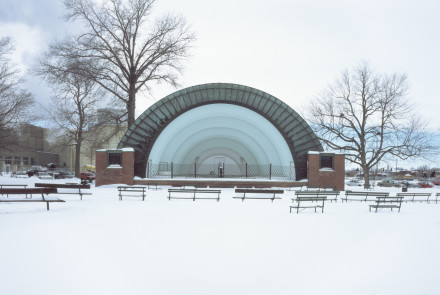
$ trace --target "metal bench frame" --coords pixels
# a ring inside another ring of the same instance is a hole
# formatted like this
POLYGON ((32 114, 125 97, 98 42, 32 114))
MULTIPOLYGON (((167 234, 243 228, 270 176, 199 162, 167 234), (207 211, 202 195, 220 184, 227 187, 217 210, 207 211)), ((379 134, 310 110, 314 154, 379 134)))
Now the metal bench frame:
POLYGON ((402 202, 404 197, 393 196, 389 196, 387 197, 376 197, 376 204, 370 205, 369 206, 369 210, 371 213, 371 208, 376 208, 375 212, 377 213, 378 209, 391 209, 392 212, 394 208, 399 210, 397 211, 400 212, 402 202))
POLYGON ((146 189, 148 189, 144 186, 118 186, 117 188, 119 192, 119 200, 123 200, 122 199, 123 196, 128 197, 141 197, 142 199, 142 201, 144 201, 146 196, 146 189), (131 193, 142 193, 140 194, 129 194, 131 193))
POLYGON ((312 208, 315 210, 315 214, 317 212, 317 208, 321 208, 321 213, 325 212, 324 211, 324 204, 328 197, 324 196, 298 196, 294 199, 291 200, 296 203, 296 205, 290 206, 290 214, 292 211, 292 209, 296 209, 298 214, 301 208, 303 210, 310 208, 312 208), (312 203, 316 202, 316 204, 312 205, 302 205, 300 204, 304 202, 308 203, 312 203))

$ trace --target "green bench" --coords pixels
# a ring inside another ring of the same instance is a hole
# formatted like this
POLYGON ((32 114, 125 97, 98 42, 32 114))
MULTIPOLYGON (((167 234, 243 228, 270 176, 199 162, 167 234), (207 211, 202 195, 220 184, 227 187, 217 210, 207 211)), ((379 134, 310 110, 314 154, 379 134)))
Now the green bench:
POLYGON ((324 204, 328 197, 324 196, 297 196, 296 198, 291 200, 296 204, 290 206, 290 214, 292 211, 292 209, 296 209, 296 210, 298 214, 301 208, 302 210, 300 211, 307 209, 314 209, 316 214, 318 208, 320 208, 322 213, 323 213, 324 209, 324 204))
POLYGON ((330 200, 332 203, 333 201, 337 202, 338 197, 340 194, 340 192, 338 191, 333 191, 319 190, 311 191, 313 190, 310 190, 306 191, 295 191, 295 196, 298 197, 327 197, 327 200, 330 200))
POLYGON ((369 205, 369 210, 371 213, 371 209, 374 208, 376 213, 377 213, 378 209, 391 209, 392 212, 394 208, 399 210, 397 211, 400 212, 401 205, 403 200, 403 197, 393 196, 388 196, 386 197, 376 197, 376 199, 375 204, 371 205, 369 205))
POLYGON ((146 196, 146 187, 144 186, 119 186, 117 187, 119 194, 119 200, 122 200, 123 197, 141 197, 142 199, 142 201, 144 201, 146 196))
POLYGON ((282 198, 275 196, 278 194, 283 194, 285 190, 275 189, 266 189, 246 188, 236 188, 234 193, 241 193, 244 195, 241 197, 232 197, 240 200, 241 198, 243 202, 246 199, 269 199, 273 202, 276 199, 280 199, 282 198), (266 196, 246 196, 246 194, 250 194, 254 195, 255 194, 260 195, 264 195, 266 196), (266 195, 272 195, 270 197, 266 195))
POLYGON ((403 193, 397 193, 396 196, 405 198, 402 200, 405 202, 415 202, 417 197, 418 200, 417 201, 430 203, 429 202, 429 199, 432 194, 430 193, 410 193, 407 192, 403 193))
POLYGON ((169 200, 174 199, 191 199, 194 201, 197 199, 212 199, 217 201, 217 203, 220 199, 220 196, 221 190, 213 189, 208 189, 186 188, 170 188, 172 189, 168 189, 168 198, 169 200))
POLYGON ((389 196, 389 192, 385 192, 361 191, 349 191, 349 190, 345 192, 345 196, 341 197, 342 203, 345 199, 345 202, 352 201, 373 201, 377 200, 374 198, 379 197, 387 197, 389 196))

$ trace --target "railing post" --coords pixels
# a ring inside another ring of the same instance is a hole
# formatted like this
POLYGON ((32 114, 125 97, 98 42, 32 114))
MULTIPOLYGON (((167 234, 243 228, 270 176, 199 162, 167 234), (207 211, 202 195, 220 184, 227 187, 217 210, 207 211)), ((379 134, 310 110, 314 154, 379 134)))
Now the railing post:
POLYGON ((173 178, 173 162, 171 162, 171 178, 173 178))
POLYGON ((248 176, 248 165, 249 164, 245 163, 245 177, 247 180, 248 176))
POLYGON ((272 172, 272 164, 269 164, 269 180, 271 180, 272 172))
POLYGON ((194 163, 194 177, 197 178, 197 172, 196 163, 194 163))

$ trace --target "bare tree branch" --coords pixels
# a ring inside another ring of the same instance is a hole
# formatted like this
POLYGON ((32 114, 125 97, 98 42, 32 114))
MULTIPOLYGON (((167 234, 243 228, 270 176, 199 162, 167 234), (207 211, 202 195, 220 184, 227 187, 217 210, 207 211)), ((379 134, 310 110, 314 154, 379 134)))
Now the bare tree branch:
POLYGON ((405 159, 427 155, 437 148, 432 143, 430 134, 426 131, 426 123, 415 115, 408 102, 407 94, 409 89, 406 75, 393 74, 389 75, 383 75, 375 74, 366 63, 362 63, 350 73, 344 72, 341 79, 336 82, 309 104, 307 111, 307 116, 319 138, 328 148, 345 152, 347 160, 358 165, 363 169, 365 180, 365 186, 369 188, 369 171, 380 161, 390 156, 405 159))
POLYGON ((136 94, 146 88, 148 91, 152 82, 157 83, 165 82, 174 86, 178 85, 177 80, 188 54, 190 44, 195 40, 195 36, 190 30, 183 18, 170 15, 166 15, 154 22, 149 19, 155 0, 118 0, 104 1, 100 6, 89 0, 63 0, 67 11, 66 20, 70 21, 79 20, 85 24, 86 31, 72 39, 67 39, 56 44, 59 54, 66 57, 86 59, 90 61, 91 67, 83 69, 82 73, 86 76, 93 79, 116 98, 124 102, 128 115, 128 125, 133 124, 135 117, 136 94))
POLYGON ((0 40, 0 150, 8 150, 16 146, 19 143, 21 128, 33 118, 28 111, 34 102, 33 94, 22 88, 23 79, 20 77, 20 73, 15 65, 11 63, 9 56, 15 49, 12 39, 8 37, 2 37, 0 40))

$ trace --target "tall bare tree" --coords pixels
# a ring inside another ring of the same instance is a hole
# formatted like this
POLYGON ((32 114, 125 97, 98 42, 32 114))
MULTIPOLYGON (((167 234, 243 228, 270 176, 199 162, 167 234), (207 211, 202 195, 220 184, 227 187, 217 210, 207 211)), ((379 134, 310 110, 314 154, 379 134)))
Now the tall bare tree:
POLYGON ((88 59, 91 66, 83 69, 88 78, 95 79, 99 84, 116 98, 124 102, 127 110, 129 127, 135 119, 136 96, 140 90, 150 90, 152 82, 165 82, 175 86, 177 85, 178 76, 188 55, 189 46, 196 38, 182 17, 167 15, 155 21, 150 20, 152 8, 155 0, 116 0, 102 1, 100 5, 90 0, 63 0, 67 11, 66 19, 70 21, 79 20, 85 26, 85 31, 72 38, 68 38, 56 44, 58 54, 70 58, 88 59))
POLYGON ((317 99, 309 103, 307 116, 320 139, 328 148, 345 152, 347 160, 360 166, 364 173, 365 187, 368 188, 370 184, 370 170, 382 160, 388 157, 396 157, 404 160, 429 154, 434 148, 429 134, 426 129, 426 124, 415 113, 409 104, 408 95, 408 84, 406 75, 393 74, 389 75, 381 75, 373 72, 367 63, 362 63, 351 72, 343 72, 342 77, 320 94, 317 99))
POLYGON ((49 87, 53 89, 54 93, 51 99, 51 108, 49 111, 51 119, 55 122, 57 127, 62 130, 61 135, 65 138, 64 145, 75 145, 75 176, 79 177, 80 173, 81 150, 83 142, 94 135, 87 132, 88 129, 96 123, 96 108, 98 104, 105 96, 102 89, 97 85, 95 81, 87 78, 81 74, 82 68, 86 67, 83 60, 64 59, 57 56, 52 48, 37 59, 37 63, 32 69, 35 74, 40 76, 45 80, 49 87))
POLYGON ((0 150, 10 149, 17 145, 19 140, 19 134, 21 131, 22 126, 30 121, 31 117, 28 111, 34 102, 33 95, 22 87, 23 80, 20 76, 20 71, 10 60, 9 55, 13 53, 14 49, 14 45, 12 39, 9 37, 2 37, 0 40, 0 150))

